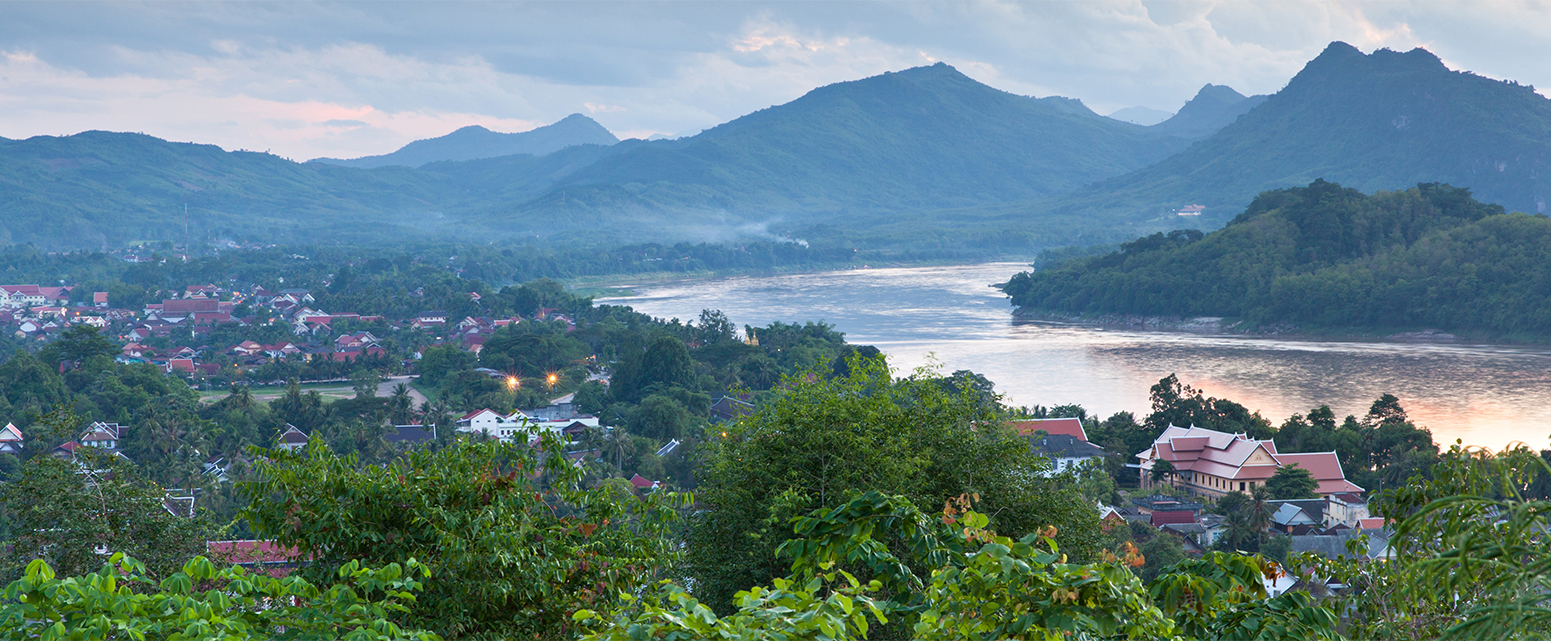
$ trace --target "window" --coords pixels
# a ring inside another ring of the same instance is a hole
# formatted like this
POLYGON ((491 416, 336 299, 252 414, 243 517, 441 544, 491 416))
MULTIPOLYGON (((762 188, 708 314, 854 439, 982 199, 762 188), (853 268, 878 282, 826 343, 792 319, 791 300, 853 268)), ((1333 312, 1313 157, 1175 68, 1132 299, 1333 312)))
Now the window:
POLYGON ((1245 485, 1247 485, 1243 482, 1239 482, 1239 491, 1245 491, 1245 485))

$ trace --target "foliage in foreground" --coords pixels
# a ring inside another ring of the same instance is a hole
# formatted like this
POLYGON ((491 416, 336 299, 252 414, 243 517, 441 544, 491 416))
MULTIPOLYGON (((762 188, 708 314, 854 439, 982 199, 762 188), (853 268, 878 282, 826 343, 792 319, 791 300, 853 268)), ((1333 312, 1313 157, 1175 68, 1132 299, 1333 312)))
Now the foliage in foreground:
POLYGON ((534 447, 511 446, 500 442, 460 443, 439 451, 416 450, 383 467, 360 466, 353 456, 335 457, 315 441, 304 452, 273 452, 270 460, 258 462, 256 479, 243 485, 251 501, 244 514, 256 532, 311 557, 313 577, 353 563, 381 565, 416 557, 435 571, 410 619, 450 638, 484 634, 507 637, 566 636, 570 614, 652 582, 678 556, 667 528, 677 516, 678 495, 633 496, 622 494, 611 484, 586 489, 581 471, 566 458, 561 443, 547 432, 534 447))
POLYGON ((1414 476, 1406 486, 1383 494, 1382 514, 1398 523, 1389 544, 1396 558, 1385 563, 1361 563, 1303 555, 1289 563, 1295 572, 1307 576, 1330 576, 1333 582, 1350 586, 1350 593, 1337 597, 1346 609, 1346 627, 1354 637, 1377 639, 1546 639, 1551 632, 1551 500, 1546 485, 1551 479, 1551 468, 1545 455, 1520 447, 1498 453, 1455 446, 1443 454, 1429 479, 1414 476))
POLYGON ((157 583, 142 564, 120 553, 114 554, 98 573, 59 579, 46 562, 37 559, 28 566, 25 576, 7 586, 0 609, 0 640, 65 639, 87 641, 111 639, 219 640, 268 639, 376 641, 440 641, 435 633, 401 628, 392 620, 414 603, 428 569, 412 559, 373 570, 352 562, 339 568, 336 583, 323 588, 296 577, 280 579, 247 572, 239 567, 220 569, 202 556, 188 561, 180 571, 157 583))
POLYGON ((1089 637, 1235 639, 1337 639, 1334 613, 1301 594, 1267 598, 1260 577, 1270 566, 1260 557, 1212 552, 1200 560, 1177 564, 1148 591, 1126 566, 1141 564, 1132 547, 1124 559, 1110 555, 1097 563, 1070 564, 1053 540, 1053 527, 1013 540, 986 529, 990 518, 969 508, 973 497, 962 496, 946 504, 940 518, 930 518, 903 497, 867 492, 843 505, 793 520, 798 537, 782 545, 780 553, 792 559, 791 574, 767 587, 755 587, 736 594, 737 611, 721 617, 677 585, 665 582, 642 599, 623 594, 621 608, 613 612, 580 611, 574 617, 592 630, 587 639, 614 641, 649 638, 690 639, 862 639, 879 625, 902 621, 915 639, 1056 639, 1089 637), (910 569, 916 566, 931 568, 925 577, 910 569), (855 577, 863 572, 875 577, 865 582, 855 577))
POLYGON ((832 509, 865 491, 904 496, 919 509, 933 510, 947 497, 975 493, 996 529, 1018 538, 1053 524, 1058 528, 1057 540, 1072 557, 1086 560, 1101 553, 1103 540, 1092 504, 1063 479, 1043 478, 1038 471, 1048 469, 1048 460, 1032 454, 1027 441, 1002 428, 994 396, 966 376, 946 377, 921 369, 910 377, 896 380, 882 357, 853 356, 839 377, 815 373, 786 380, 779 392, 754 414, 724 428, 723 437, 712 442, 699 473, 698 503, 703 507, 688 523, 688 572, 695 578, 696 594, 724 614, 734 606, 734 593, 781 578, 786 572, 775 551, 793 535, 790 519, 817 509, 832 509))

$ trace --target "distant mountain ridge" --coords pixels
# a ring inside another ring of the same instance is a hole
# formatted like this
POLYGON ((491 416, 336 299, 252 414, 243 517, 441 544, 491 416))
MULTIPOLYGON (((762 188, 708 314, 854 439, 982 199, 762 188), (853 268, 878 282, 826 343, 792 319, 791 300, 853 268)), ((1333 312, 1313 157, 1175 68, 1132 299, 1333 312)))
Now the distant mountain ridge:
POLYGON ((951 247, 1009 255, 1054 246, 1114 243, 1157 230, 1219 226, 1261 192, 1326 178, 1368 192, 1437 181, 1468 188, 1481 200, 1528 212, 1542 212, 1551 189, 1551 102, 1526 87, 1450 70, 1426 51, 1364 53, 1335 42, 1275 95, 1245 97, 1227 86, 1207 85, 1170 120, 1146 128, 1095 114, 1079 100, 1061 97, 1031 98, 996 90, 940 64, 820 87, 791 102, 758 111, 692 136, 670 140, 621 142, 580 114, 517 137, 593 131, 600 143, 557 134, 550 153, 458 159, 512 150, 479 145, 512 137, 476 128, 409 145, 394 154, 358 161, 406 163, 369 169, 319 163, 293 164, 278 157, 106 132, 0 141, 0 242, 35 242, 54 248, 109 246, 134 239, 180 239, 182 202, 189 201, 193 237, 322 242, 401 239, 409 227, 421 238, 530 239, 595 242, 736 238, 745 233, 828 239, 849 247, 894 247, 905 253, 951 247), (1201 216, 1176 216, 1187 204, 1205 207, 1201 216))
POLYGON ((420 167, 431 162, 462 161, 522 154, 540 156, 578 145, 611 145, 620 141, 601 124, 577 112, 555 123, 521 133, 498 133, 477 125, 464 127, 444 136, 411 142, 393 153, 352 159, 317 158, 309 162, 360 168, 392 166, 420 167))
POLYGON ((610 154, 559 181, 554 192, 533 201, 493 211, 491 220, 512 221, 613 210, 640 212, 700 211, 712 216, 805 218, 846 212, 957 207, 1063 193, 1103 177, 1119 175, 1161 159, 1184 148, 1185 141, 1097 115, 1077 100, 1059 97, 1036 99, 1007 93, 976 82, 944 63, 816 88, 796 100, 744 116, 691 137, 668 141, 622 143, 610 154))
POLYGON ((1189 138, 1203 138, 1218 131, 1266 100, 1270 96, 1260 95, 1246 97, 1228 86, 1207 84, 1173 116, 1153 126, 1153 130, 1189 138))
POLYGON ((1544 214, 1551 191, 1551 101, 1527 86, 1448 69, 1437 57, 1421 48, 1402 53, 1384 49, 1366 55, 1346 43, 1335 42, 1326 48, 1281 90, 1228 125, 1179 154, 1136 172, 1099 182, 1048 202, 1026 204, 1022 211, 1050 214, 1083 212, 1136 221, 1153 218, 1189 204, 1204 204, 1208 210, 1207 227, 1219 225, 1263 191, 1299 185, 1321 178, 1366 192, 1400 189, 1427 181, 1470 188, 1477 199, 1518 211, 1544 214))

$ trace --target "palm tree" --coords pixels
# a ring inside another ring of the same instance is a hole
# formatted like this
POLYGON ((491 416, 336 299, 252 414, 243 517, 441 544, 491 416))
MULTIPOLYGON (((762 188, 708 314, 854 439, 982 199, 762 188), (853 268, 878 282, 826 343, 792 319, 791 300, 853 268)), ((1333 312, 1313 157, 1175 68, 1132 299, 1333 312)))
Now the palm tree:
POLYGON ((603 444, 605 454, 615 458, 617 467, 622 471, 626 454, 633 449, 633 442, 630 436, 621 425, 609 429, 603 444))
POLYGON ((413 418, 413 403, 408 386, 400 381, 393 389, 389 404, 391 421, 396 425, 406 424, 413 418))
POLYGON ((1249 524, 1257 534, 1260 543, 1264 544, 1264 536, 1271 524, 1271 518, 1274 512, 1269 502, 1271 499, 1269 491, 1265 486, 1258 486, 1253 490, 1248 508, 1249 512, 1248 519, 1249 524))

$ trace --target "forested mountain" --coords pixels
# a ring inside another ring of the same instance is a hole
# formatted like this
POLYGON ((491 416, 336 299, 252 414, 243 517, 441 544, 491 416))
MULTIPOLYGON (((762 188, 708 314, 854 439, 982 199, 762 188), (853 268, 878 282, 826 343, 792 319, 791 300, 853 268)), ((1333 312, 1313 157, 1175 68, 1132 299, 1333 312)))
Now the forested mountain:
POLYGON ((470 128, 367 161, 420 164, 370 169, 290 162, 274 156, 104 132, 0 142, 0 242, 34 242, 48 248, 117 246, 135 240, 256 240, 262 242, 393 242, 404 238, 493 241, 515 239, 604 246, 641 242, 726 241, 771 234, 934 258, 1034 253, 1043 247, 1110 243, 1180 226, 1215 227, 1246 206, 1256 193, 1325 178, 1368 192, 1436 181, 1469 188, 1481 199, 1515 210, 1542 211, 1551 178, 1551 102, 1523 86, 1449 70, 1427 51, 1363 53, 1335 42, 1273 97, 1245 97, 1228 87, 1207 85, 1170 120, 1147 128, 1096 115, 1076 99, 1020 97, 985 86, 942 64, 821 87, 790 103, 764 109, 685 139, 621 142, 579 114, 531 133, 509 135, 470 128), (513 135, 548 153, 425 162, 512 151, 513 135), (1205 205, 1206 215, 1186 220, 1173 211, 1190 204, 1205 205))
POLYGON ((1551 220, 1544 215, 1506 214, 1501 206, 1479 203, 1466 189, 1427 183, 1405 190, 1369 195, 1319 179, 1305 187, 1265 192, 1224 228, 1209 234, 1186 230, 1140 238, 1105 256, 1072 261, 1047 270, 1019 274, 1002 288, 1024 312, 1232 317, 1245 320, 1248 327, 1291 323, 1305 328, 1388 332, 1433 329, 1480 337, 1551 337, 1551 220))
POLYGON ((175 143, 139 134, 91 131, 64 137, 40 136, 22 140, 0 140, 0 243, 31 242, 47 247, 112 247, 138 239, 183 241, 185 202, 192 238, 258 238, 278 242, 326 239, 336 242, 355 242, 393 233, 395 223, 410 224, 439 209, 451 191, 443 176, 398 167, 370 171, 295 163, 267 153, 227 152, 213 145, 175 143))
POLYGON ((429 163, 444 161, 460 161, 522 154, 542 156, 576 145, 611 145, 619 141, 615 136, 596 121, 578 113, 570 115, 560 121, 525 132, 515 133, 494 132, 477 125, 464 127, 444 136, 412 142, 389 154, 351 159, 318 158, 310 162, 362 168, 390 166, 420 167, 429 163))
POLYGON ((1207 84, 1173 116, 1151 127, 1157 131, 1188 138, 1200 138, 1207 137, 1233 122, 1239 117, 1265 101, 1269 96, 1261 95, 1246 97, 1228 86, 1207 84))
POLYGON ((1054 195, 1150 164, 1185 147, 1179 139, 1094 114, 1078 101, 1059 97, 1036 99, 1010 94, 979 83, 942 63, 819 88, 790 103, 755 112, 692 137, 670 141, 626 142, 617 152, 567 177, 549 196, 497 212, 497 219, 521 219, 589 209, 601 213, 643 211, 706 211, 746 217, 814 216, 853 211, 938 209, 1054 195))
POLYGON ((1402 53, 1382 49, 1366 56, 1348 44, 1335 42, 1311 62, 1280 91, 1210 137, 1171 158, 1125 176, 1102 181, 1052 201, 1029 204, 1024 211, 1050 215, 1062 212, 1081 212, 1132 221, 1158 217, 1185 205, 1202 204, 1207 208, 1206 228, 1224 222, 1262 191, 1299 185, 1321 178, 1364 191, 1402 189, 1420 182, 1441 182, 1468 188, 1482 201, 1500 204, 1512 211, 1544 212, 1551 185, 1551 103, 1528 86, 1448 69, 1437 57, 1421 48, 1402 53))

